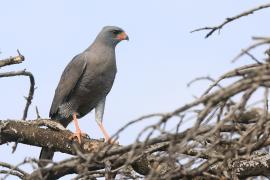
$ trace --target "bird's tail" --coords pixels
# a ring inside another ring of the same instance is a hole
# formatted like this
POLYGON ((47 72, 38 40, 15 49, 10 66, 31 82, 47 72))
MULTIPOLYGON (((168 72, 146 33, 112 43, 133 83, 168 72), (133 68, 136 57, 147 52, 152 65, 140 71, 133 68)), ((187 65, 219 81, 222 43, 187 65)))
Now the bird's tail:
POLYGON ((39 158, 41 161, 40 160, 39 165, 40 167, 44 167, 48 164, 48 160, 52 160, 54 155, 54 151, 51 149, 43 147, 41 150, 39 158))
MULTIPOLYGON (((51 149, 46 147, 42 147, 39 158, 41 160, 42 160, 44 161, 40 161, 39 165, 40 167, 44 167, 50 162, 47 160, 52 160, 54 155, 54 151, 51 149)), ((65 119, 57 117, 52 117, 53 120, 57 121, 65 127, 67 127, 67 126, 71 120, 72 119, 65 119)))

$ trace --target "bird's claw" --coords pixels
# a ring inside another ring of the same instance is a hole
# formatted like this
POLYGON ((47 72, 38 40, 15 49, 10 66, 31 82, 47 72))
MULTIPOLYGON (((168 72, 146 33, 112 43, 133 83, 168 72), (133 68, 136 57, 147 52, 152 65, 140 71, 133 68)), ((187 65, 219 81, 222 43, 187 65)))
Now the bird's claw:
POLYGON ((81 143, 81 137, 87 137, 89 136, 85 133, 80 132, 82 131, 77 131, 77 132, 72 134, 69 138, 70 140, 74 140, 76 138, 78 141, 80 145, 81 143))
POLYGON ((115 139, 109 139, 107 140, 106 141, 106 142, 112 145, 119 145, 119 142, 115 139))

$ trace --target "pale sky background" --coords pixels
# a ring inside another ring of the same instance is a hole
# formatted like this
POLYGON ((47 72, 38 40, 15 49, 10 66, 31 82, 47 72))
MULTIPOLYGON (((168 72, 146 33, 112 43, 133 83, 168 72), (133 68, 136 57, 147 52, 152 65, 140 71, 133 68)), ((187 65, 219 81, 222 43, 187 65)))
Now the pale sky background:
MULTIPOLYGON (((199 83, 189 88, 185 85, 191 80, 200 76, 210 75, 216 77, 233 68, 248 63, 253 63, 248 58, 244 58, 233 64, 229 61, 242 49, 252 43, 251 36, 269 36, 270 31, 267 25, 270 18, 269 9, 261 11, 232 23, 226 26, 219 35, 215 34, 208 39, 204 39, 205 32, 190 34, 191 30, 201 27, 216 25, 222 22, 226 18, 268 1, 246 1, 224 0, 216 1, 206 0, 202 1, 188 0, 147 0, 128 1, 120 0, 108 1, 102 0, 82 1, 59 0, 55 1, 51 0, 41 1, 28 0, 22 1, 10 0, 0 2, 0 59, 15 55, 18 48, 26 59, 24 63, 0 69, 0 72, 26 69, 34 74, 37 88, 35 92, 34 99, 29 111, 28 119, 36 119, 35 106, 37 106, 42 117, 47 118, 53 95, 63 69, 73 57, 88 47, 104 25, 116 25, 123 28, 130 37, 130 41, 120 43, 117 48, 117 58, 118 72, 113 88, 108 97, 105 112, 104 123, 111 135, 129 121, 146 114, 157 112, 167 112, 173 110, 182 105, 193 100, 192 95, 199 95, 207 87, 208 83, 204 82, 199 83)), ((28 95, 29 79, 25 77, 0 78, 0 119, 20 119, 25 105, 24 96, 28 95)), ((11 154, 13 143, 0 146, 0 161, 18 164, 26 157, 38 158, 40 148, 19 144, 16 152, 11 154)), ((101 138, 102 136, 92 113, 79 120, 80 128, 94 138, 101 138)), ((145 124, 141 124, 131 128, 120 136, 119 144, 130 144, 145 124)), ((56 161, 64 157, 59 153, 55 155, 56 161)), ((67 128, 74 130, 73 123, 67 128)), ((263 57, 261 51, 256 57, 263 57)), ((8 179, 15 179, 13 176, 8 179)))

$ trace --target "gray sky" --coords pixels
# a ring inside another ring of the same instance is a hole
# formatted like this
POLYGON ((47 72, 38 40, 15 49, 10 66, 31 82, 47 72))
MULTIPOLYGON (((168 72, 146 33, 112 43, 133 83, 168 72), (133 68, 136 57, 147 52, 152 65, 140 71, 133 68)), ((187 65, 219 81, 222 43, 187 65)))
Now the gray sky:
MULTIPOLYGON (((215 34, 208 39, 204 39, 205 33, 201 32, 193 34, 188 33, 192 30, 200 27, 216 25, 222 22, 225 18, 236 14, 266 1, 246 1, 224 0, 220 1, 170 0, 129 1, 119 0, 112 1, 98 0, 88 1, 84 0, 74 1, 54 0, 40 1, 28 0, 22 1, 10 0, 0 2, 0 59, 17 54, 15 49, 19 49, 26 58, 25 63, 4 68, 0 71, 20 70, 25 68, 34 74, 37 88, 34 99, 29 111, 28 120, 36 117, 34 106, 38 106, 41 116, 47 117, 56 86, 64 68, 71 59, 90 45, 101 28, 106 25, 116 25, 123 28, 130 37, 130 41, 120 43, 117 48, 117 57, 118 71, 114 86, 108 97, 105 112, 104 123, 111 135, 129 121, 143 115, 156 112, 165 112, 170 111, 192 100, 194 95, 199 95, 207 87, 208 83, 202 82, 187 89, 186 84, 196 77, 208 75, 215 77, 234 67, 253 62, 246 57, 231 65, 230 61, 240 50, 251 43, 251 36, 266 36, 270 34, 269 29, 265 24, 270 17, 269 10, 264 10, 253 15, 232 23, 221 30, 220 35, 215 34)), ((0 79, 1 88, 0 119, 21 119, 25 102, 23 96, 27 96, 29 85, 29 78, 21 77, 0 79)), ((0 160, 16 164, 22 161, 26 157, 38 157, 40 149, 20 144, 15 154, 11 154, 12 144, 0 146, 0 160)), ((81 129, 93 138, 103 137, 94 120, 93 112, 78 121, 81 129)), ((140 124, 125 131, 120 137, 120 144, 130 144, 145 124, 140 124)), ((57 154, 55 160, 62 159, 63 155, 57 154)), ((261 52, 255 52, 258 57, 262 57, 261 52)), ((72 124, 68 128, 74 131, 74 125, 72 124)))

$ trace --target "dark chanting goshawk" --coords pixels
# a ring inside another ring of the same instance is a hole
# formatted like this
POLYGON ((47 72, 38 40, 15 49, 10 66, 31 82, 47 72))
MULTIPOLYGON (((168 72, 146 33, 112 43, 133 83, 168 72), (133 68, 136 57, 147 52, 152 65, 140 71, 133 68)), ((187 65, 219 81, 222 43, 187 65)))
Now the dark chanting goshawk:
MULTIPOLYGON (((77 119, 82 117, 89 113, 93 109, 95 108, 95 119, 99 126, 107 142, 110 138, 102 123, 106 98, 112 87, 115 77, 117 71, 115 53, 115 47, 120 41, 129 39, 126 33, 121 28, 113 26, 105 26, 97 36, 93 43, 84 51, 74 57, 66 67, 57 86, 50 110, 49 116, 54 120, 59 121, 65 128, 73 120, 76 130, 73 136, 77 138, 79 143, 81 143, 81 139, 82 133, 79 127, 77 119)), ((54 152, 50 149, 46 148, 42 148, 40 155, 40 159, 52 159, 54 152)))

